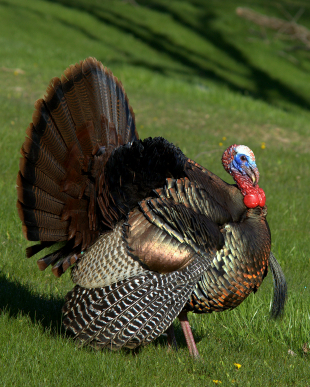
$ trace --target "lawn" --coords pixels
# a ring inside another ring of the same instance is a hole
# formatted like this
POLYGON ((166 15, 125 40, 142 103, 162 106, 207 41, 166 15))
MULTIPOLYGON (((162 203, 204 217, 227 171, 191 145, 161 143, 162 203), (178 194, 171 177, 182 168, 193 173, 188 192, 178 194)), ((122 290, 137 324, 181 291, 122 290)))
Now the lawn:
POLYGON ((309 192, 310 170, 309 156, 310 150, 310 52, 303 50, 288 51, 296 42, 285 40, 278 34, 260 28, 236 16, 235 7, 246 6, 264 14, 285 18, 304 10, 298 22, 310 29, 310 6, 307 0, 280 0, 273 5, 267 0, 192 0, 185 1, 145 0, 130 1, 70 0, 0 0, 0 120, 1 124, 0 217, 0 378, 3 386, 89 386, 94 385, 113 386, 310 386, 310 197, 309 192), (65 295, 72 287, 69 273, 57 280, 48 268, 45 273, 38 270, 35 258, 25 259, 25 248, 30 245, 22 236, 21 223, 17 214, 15 185, 20 156, 19 151, 32 116, 35 99, 42 97, 51 78, 62 74, 67 66, 93 55, 111 69, 124 85, 136 115, 137 128, 141 138, 161 135, 179 146, 185 154, 229 182, 233 182, 221 166, 221 156, 226 147, 234 143, 247 145, 254 151, 260 173, 260 186, 267 192, 268 220, 272 234, 272 249, 285 272, 289 291, 284 317, 278 321, 270 320, 269 312, 272 295, 272 275, 268 276, 257 293, 252 295, 235 310, 218 314, 189 316, 202 361, 191 361, 179 325, 175 323, 179 351, 168 353, 164 337, 137 352, 96 352, 88 348, 80 348, 63 334, 61 310, 65 295))

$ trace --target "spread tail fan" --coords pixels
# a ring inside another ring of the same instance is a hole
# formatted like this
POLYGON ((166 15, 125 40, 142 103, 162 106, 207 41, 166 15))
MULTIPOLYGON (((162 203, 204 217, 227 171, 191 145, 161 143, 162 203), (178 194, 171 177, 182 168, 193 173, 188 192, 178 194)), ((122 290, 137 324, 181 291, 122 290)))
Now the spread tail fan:
POLYGON ((61 241, 72 241, 69 248, 62 248, 38 261, 39 268, 43 270, 50 264, 54 264, 53 273, 59 277, 71 263, 76 261, 76 255, 93 243, 102 228, 111 228, 119 215, 109 204, 110 198, 104 183, 104 167, 113 150, 119 146, 135 141, 139 138, 135 128, 134 114, 122 85, 100 62, 93 58, 89 58, 84 61, 67 68, 62 77, 53 79, 47 89, 45 97, 36 102, 32 122, 28 128, 26 139, 21 149, 20 169, 17 179, 17 189, 18 195, 17 208, 23 224, 23 233, 28 240, 42 242, 27 249, 27 257, 32 256, 44 248, 61 241))

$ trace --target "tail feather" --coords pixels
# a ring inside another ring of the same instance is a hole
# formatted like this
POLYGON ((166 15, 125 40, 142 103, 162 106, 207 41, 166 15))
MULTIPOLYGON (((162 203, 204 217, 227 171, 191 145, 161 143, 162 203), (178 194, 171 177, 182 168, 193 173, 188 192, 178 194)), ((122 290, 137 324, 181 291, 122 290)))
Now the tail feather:
POLYGON ((50 113, 45 104, 43 99, 38 99, 35 104, 35 109, 32 118, 32 122, 29 126, 26 133, 29 137, 36 141, 37 144, 42 145, 44 144, 46 148, 50 150, 50 151, 59 163, 63 164, 65 160, 67 148, 61 134, 50 115, 50 113))
POLYGON ((82 150, 76 136, 76 132, 74 122, 71 115, 62 87, 61 80, 58 78, 53 78, 51 82, 46 91, 46 94, 44 98, 44 103, 48 110, 51 118, 59 130, 62 137, 68 149, 71 149, 72 146, 77 146, 79 149, 79 154, 81 161, 83 158, 82 150))
POLYGON ((21 150, 22 155, 27 161, 53 180, 59 182, 63 179, 65 175, 65 171, 64 166, 59 163, 55 158, 43 145, 39 145, 30 138, 26 138, 21 150))
POLYGON ((72 118, 75 124, 75 127, 78 128, 85 125, 85 123, 93 121, 93 118, 91 114, 91 109, 84 83, 83 76, 81 68, 82 66, 82 62, 75 65, 72 65, 64 71, 64 73, 61 78, 62 86, 66 97, 67 103, 72 114, 72 118))
POLYGON ((53 230, 49 229, 34 227, 23 225, 22 228, 23 233, 26 239, 30 241, 39 241, 37 240, 44 241, 53 242, 55 243, 68 240, 68 235, 65 229, 57 229, 53 230))
POLYGON ((70 196, 65 192, 60 192, 60 184, 54 179, 50 178, 42 172, 32 164, 27 162, 27 160, 21 157, 20 162, 20 170, 17 179, 17 183, 18 199, 29 207, 33 206, 31 202, 36 199, 36 192, 37 188, 38 188, 54 197, 55 199, 65 203, 69 200, 70 196), (24 188, 25 181, 28 192, 32 191, 32 196, 28 197, 29 201, 25 202, 26 198, 24 192, 26 188, 24 188))
MULTIPOLYGON (((71 265, 77 261, 79 257, 77 249, 73 247, 72 241, 71 241, 63 245, 57 250, 52 253, 45 256, 37 261, 38 266, 41 271, 46 269, 50 264, 54 265, 52 271, 56 277, 60 277, 65 270, 71 265)), ((36 250, 40 251, 40 245, 36 245, 31 247, 36 250)), ((43 242, 42 244, 46 246, 46 247, 51 246, 51 242, 43 242)), ((29 251, 29 257, 36 251, 29 251)))
MULTIPOLYGON (((63 209, 64 202, 54 197, 50 194, 43 190, 37 187, 34 193, 33 187, 27 180, 23 178, 19 172, 17 179, 17 190, 19 202, 23 203, 27 203, 27 207, 33 209, 44 210, 48 208, 49 212, 56 215, 60 215, 63 209)), ((21 207, 20 203, 17 204, 21 207)))
POLYGON ((54 243, 52 242, 41 242, 40 244, 29 246, 31 247, 26 248, 26 254, 27 258, 29 258, 41 251, 43 249, 47 247, 49 247, 54 243))
POLYGON ((44 211, 29 209, 21 205, 23 213, 24 220, 24 224, 28 227, 36 227, 49 230, 66 230, 69 225, 69 221, 63 221, 60 216, 55 215, 44 211))
POLYGON ((42 118, 42 109, 46 109, 45 108, 44 104, 42 104, 40 122, 36 127, 32 122, 29 126, 26 132, 26 134, 38 148, 43 147, 50 152, 53 157, 59 164, 63 165, 65 160, 65 156, 67 149, 65 144, 59 133, 54 125, 55 124, 51 121, 49 126, 44 122, 44 118, 42 118))
MULTIPOLYGON (((109 122, 114 122, 111 114, 110 107, 110 92, 109 87, 107 83, 107 73, 100 62, 97 66, 96 66, 93 58, 89 58, 84 61, 82 68, 83 76, 84 74, 85 89, 87 93, 90 106, 91 112, 92 117, 99 117, 105 116, 109 122)), ((103 147, 109 145, 109 132, 103 129, 100 124, 100 120, 93 121, 96 123, 95 128, 96 135, 98 140, 104 139, 103 147)), ((112 77, 114 75, 108 74, 112 77)))

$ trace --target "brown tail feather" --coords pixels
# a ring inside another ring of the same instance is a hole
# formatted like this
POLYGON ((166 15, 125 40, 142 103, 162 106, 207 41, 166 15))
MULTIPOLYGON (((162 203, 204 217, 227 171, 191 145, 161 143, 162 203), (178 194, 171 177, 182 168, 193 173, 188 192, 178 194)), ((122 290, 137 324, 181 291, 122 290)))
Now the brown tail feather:
POLYGON ((75 123, 75 127, 78 128, 82 126, 87 122, 94 121, 90 111, 91 108, 89 102, 85 88, 84 83, 83 76, 81 68, 82 66, 82 62, 67 68, 61 78, 62 86, 69 108, 72 113, 72 117, 75 123))
POLYGON ((51 246, 54 242, 41 242, 40 244, 29 246, 31 247, 26 248, 26 254, 27 258, 29 258, 41 251, 43 249, 51 246))
MULTIPOLYGON (((64 203, 71 197, 68 194, 60 191, 60 183, 47 176, 32 164, 22 157, 20 160, 20 168, 19 175, 23 178, 21 181, 17 178, 18 191, 23 192, 24 190, 24 181, 28 182, 28 190, 31 185, 35 199, 36 189, 39 188, 48 193, 56 199, 64 203)), ((31 207, 31 205, 28 201, 26 205, 31 207)), ((20 197, 17 198, 25 204, 20 197)))
POLYGON ((44 101, 46 106, 49 111, 51 117, 58 129, 68 149, 69 149, 73 146, 77 146, 81 152, 79 154, 81 161, 83 158, 82 150, 76 136, 76 131, 74 123, 68 106, 66 100, 62 87, 61 80, 58 78, 53 78, 51 82, 46 91, 46 96, 45 94, 44 101))
MULTIPOLYGON (((105 116, 109 122, 113 122, 113 118, 110 111, 109 104, 109 91, 106 79, 106 72, 101 64, 95 65, 93 58, 89 58, 84 61, 82 65, 82 71, 84 78, 84 82, 85 88, 88 98, 91 110, 92 117, 98 117, 105 116), (104 76, 100 77, 100 72, 104 76)), ((96 120, 95 123, 95 131, 98 143, 102 140, 106 140, 101 144, 106 147, 109 143, 109 133, 104 130, 101 126, 100 121, 96 120)))
POLYGON ((54 122, 51 118, 50 114, 45 104, 44 105, 44 100, 41 99, 35 102, 35 110, 32 117, 33 123, 30 124, 26 132, 27 136, 39 145, 43 145, 52 153, 54 157, 60 164, 64 164, 67 149, 66 145, 59 131, 54 122))
POLYGON ((19 203, 27 204, 27 207, 35 209, 44 210, 48 207, 50 213, 57 215, 59 215, 62 213, 64 206, 64 202, 54 197, 45 191, 40 189, 41 188, 36 187, 35 191, 33 190, 33 186, 19 173, 17 177, 17 190, 19 203))
MULTIPOLYGON (((23 232, 27 239, 45 241, 50 243, 73 239, 72 246, 80 246, 80 250, 88 247, 104 227, 111 227, 118 216, 116 211, 109 206, 110 197, 104 182, 104 167, 113 149, 119 146, 138 139, 138 135, 135 128, 134 115, 122 85, 113 74, 94 58, 89 58, 84 61, 67 68, 61 78, 53 78, 46 91, 45 97, 36 102, 31 124, 27 130, 27 137, 21 150, 22 157, 17 182, 18 201, 17 205, 19 214, 23 224, 23 232)), ((75 260, 66 252, 40 262, 42 267, 58 262, 54 274, 59 275, 75 260)), ((30 254, 34 254, 43 247, 31 249, 30 254)))

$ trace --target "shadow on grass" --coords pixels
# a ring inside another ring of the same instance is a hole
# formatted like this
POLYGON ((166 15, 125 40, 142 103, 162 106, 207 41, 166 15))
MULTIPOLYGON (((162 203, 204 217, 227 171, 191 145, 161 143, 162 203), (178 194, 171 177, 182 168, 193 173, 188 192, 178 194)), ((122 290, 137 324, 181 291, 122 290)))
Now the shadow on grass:
MULTIPOLYGON (((107 36, 99 36, 91 32, 93 27, 86 28, 80 26, 73 20, 65 20, 60 17, 52 17, 55 21, 81 34, 86 38, 103 44, 111 48, 120 57, 110 63, 126 63, 160 73, 169 76, 174 75, 190 81, 193 76, 197 76, 214 81, 240 93, 249 92, 253 97, 278 106, 280 101, 284 102, 286 109, 288 105, 303 108, 310 109, 310 101, 291 87, 276 75, 277 79, 257 66, 251 59, 229 40, 221 30, 215 27, 214 21, 218 18, 214 4, 199 0, 187 1, 196 10, 195 17, 189 17, 185 10, 172 4, 154 0, 139 0, 140 8, 144 7, 157 12, 168 15, 185 31, 194 32, 198 37, 222 52, 228 58, 239 64, 240 70, 233 70, 225 61, 213 56, 208 52, 201 51, 179 43, 168 35, 163 28, 155 30, 147 25, 142 21, 133 18, 130 13, 125 13, 122 7, 111 6, 96 0, 46 0, 52 3, 57 3, 89 15, 99 22, 110 26, 120 31, 126 35, 130 35, 150 48, 157 53, 158 57, 167 56, 171 61, 170 65, 154 63, 152 59, 147 57, 143 58, 135 53, 135 49, 131 47, 121 49, 110 44, 107 36), (248 80, 252 83, 250 92, 242 83, 248 80), (245 81, 236 81, 231 75, 241 76, 245 81)), ((19 7, 36 14, 40 17, 44 17, 44 13, 25 7, 19 7)), ((0 5, 14 8, 18 6, 11 5, 8 0, 0 0, 0 5)), ((104 64, 106 59, 100 58, 104 64)))
MULTIPOLYGON (((115 28, 126 34, 129 34, 158 53, 158 57, 164 55, 168 57, 176 64, 178 68, 153 63, 147 58, 135 57, 135 50, 122 50, 124 62, 158 72, 164 75, 181 74, 188 80, 194 75, 210 79, 224 85, 237 92, 246 92, 245 87, 230 77, 231 73, 241 76, 241 72, 233 70, 228 65, 206 53, 192 49, 188 46, 181 45, 167 35, 164 29, 155 31, 144 23, 131 18, 130 14, 125 14, 120 7, 108 7, 95 0, 87 1, 71 0, 46 0, 54 3, 58 3, 88 14, 100 22, 115 28), (227 75, 219 74, 217 68, 225 71, 227 75), (179 67, 180 63, 184 67, 183 72, 179 67)), ((178 23, 185 30, 190 30, 198 36, 220 50, 229 58, 240 64, 240 68, 246 69, 246 75, 242 76, 254 82, 254 86, 251 92, 252 97, 263 100, 271 104, 278 104, 279 100, 294 106, 310 109, 310 101, 304 97, 286 83, 276 78, 261 69, 235 45, 231 43, 223 33, 213 25, 218 16, 214 11, 215 7, 207 2, 198 0, 189 2, 192 6, 196 7, 196 18, 189 18, 186 12, 181 8, 174 7, 168 2, 159 2, 155 0, 139 1, 141 6, 168 15, 178 23)), ((73 27, 73 23, 68 23, 68 28, 81 28, 77 26, 73 27)), ((102 37, 102 43, 107 44, 106 37, 102 37)), ((117 47, 112 48, 117 51, 117 47)))
POLYGON ((0 275, 0 311, 6 311, 10 317, 16 318, 21 315, 25 315, 29 316, 33 324, 40 324, 44 329, 44 331, 49 331, 53 335, 65 333, 64 328, 62 326, 62 315, 61 310, 65 300, 61 298, 52 297, 48 298, 35 293, 28 287, 7 279, 4 275, 0 275))

